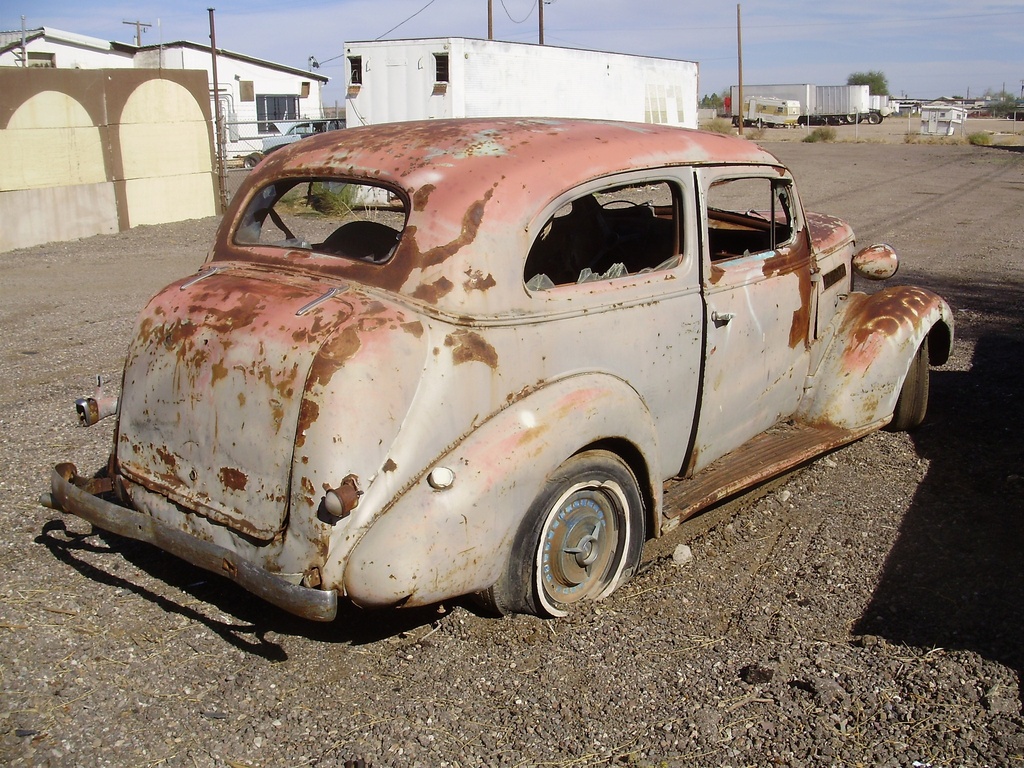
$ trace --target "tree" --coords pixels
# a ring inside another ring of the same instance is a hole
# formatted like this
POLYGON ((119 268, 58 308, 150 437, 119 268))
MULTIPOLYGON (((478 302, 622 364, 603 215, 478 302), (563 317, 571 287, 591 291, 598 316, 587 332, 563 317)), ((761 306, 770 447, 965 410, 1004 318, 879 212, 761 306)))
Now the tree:
POLYGON ((719 112, 723 107, 724 101, 722 96, 713 93, 702 97, 699 103, 699 108, 714 109, 719 112))
POLYGON ((1023 110, 1015 96, 1005 91, 1001 91, 993 96, 990 102, 990 109, 994 117, 1009 117, 1023 110))
POLYGON ((847 85, 868 85, 870 94, 873 95, 890 95, 889 86, 885 74, 880 71, 870 71, 866 72, 856 72, 849 75, 847 79, 847 85))

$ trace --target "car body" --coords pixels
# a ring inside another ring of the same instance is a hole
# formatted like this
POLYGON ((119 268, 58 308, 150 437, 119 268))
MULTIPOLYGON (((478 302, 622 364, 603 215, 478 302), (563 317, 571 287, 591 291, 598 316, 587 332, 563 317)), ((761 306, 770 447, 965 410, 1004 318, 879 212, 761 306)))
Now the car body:
POLYGON ((315 136, 268 156, 235 194, 205 266, 155 295, 136 323, 118 401, 100 394, 78 402, 83 423, 116 413, 115 443, 107 471, 84 479, 70 463, 55 468, 49 503, 118 533, 147 541, 227 577, 282 608, 313 619, 330 620, 341 597, 363 606, 414 606, 474 593, 493 609, 561 616, 579 601, 605 597, 636 569, 644 542, 716 501, 887 425, 912 429, 925 417, 929 365, 946 361, 954 338, 951 311, 941 297, 921 288, 895 285, 870 294, 852 291, 853 272, 879 280, 895 273, 897 256, 885 245, 856 250, 852 230, 837 218, 803 212, 792 175, 775 157, 743 139, 662 126, 579 120, 497 119, 395 123, 315 136))

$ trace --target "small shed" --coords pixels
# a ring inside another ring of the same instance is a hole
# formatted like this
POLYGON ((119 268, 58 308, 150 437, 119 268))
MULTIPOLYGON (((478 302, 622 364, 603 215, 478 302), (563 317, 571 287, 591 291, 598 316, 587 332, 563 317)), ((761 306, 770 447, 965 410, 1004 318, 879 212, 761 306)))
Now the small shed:
POLYGON ((951 136, 956 135, 958 131, 963 132, 967 117, 967 109, 960 105, 955 105, 942 102, 935 102, 921 106, 921 122, 920 135, 951 136))

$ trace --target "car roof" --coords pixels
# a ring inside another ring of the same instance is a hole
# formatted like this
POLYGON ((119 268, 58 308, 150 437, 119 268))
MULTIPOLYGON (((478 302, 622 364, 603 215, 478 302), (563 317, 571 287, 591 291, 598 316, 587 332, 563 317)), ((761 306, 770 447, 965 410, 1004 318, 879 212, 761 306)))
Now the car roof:
POLYGON ((308 142, 288 155, 288 164, 297 170, 341 165, 371 173, 410 192, 424 185, 442 167, 446 177, 459 176, 459 182, 481 188, 514 176, 517 181, 523 174, 531 174, 535 193, 540 193, 539 185, 555 187, 565 178, 550 172, 554 166, 573 179, 601 176, 645 167, 714 163, 779 164, 775 157, 752 142, 734 137, 663 125, 576 119, 493 118, 414 121, 349 128, 328 138, 308 142), (474 176, 485 170, 500 171, 502 176, 474 182, 474 176))
POLYGON ((626 172, 664 167, 715 164, 752 164, 780 166, 779 160, 753 143, 736 137, 662 125, 574 119, 504 118, 417 121, 358 127, 311 136, 267 156, 237 195, 227 218, 233 218, 255 188, 276 177, 325 174, 379 183, 400 191, 408 198, 409 218, 402 241, 391 262, 384 265, 338 264, 337 274, 411 296, 437 296, 432 302, 451 311, 482 311, 486 302, 470 288, 450 287, 451 276, 482 273, 486 282, 492 278, 500 292, 522 291, 523 264, 535 221, 544 208, 566 191, 588 181, 626 172), (446 290, 423 290, 440 283, 446 290))

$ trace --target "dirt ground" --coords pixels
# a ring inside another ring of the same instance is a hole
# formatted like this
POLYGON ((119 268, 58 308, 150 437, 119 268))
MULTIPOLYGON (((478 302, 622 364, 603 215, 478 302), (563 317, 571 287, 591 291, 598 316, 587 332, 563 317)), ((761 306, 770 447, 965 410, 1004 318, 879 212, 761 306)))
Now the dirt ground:
POLYGON ((72 458, 84 471, 102 465, 112 436, 109 421, 87 430, 76 427, 72 402, 90 391, 96 373, 116 386, 134 315, 159 287, 202 263, 217 222, 210 218, 0 254, 0 763, 17 766, 342 766, 362 760, 377 766, 830 766, 1024 766, 1020 676, 1024 666, 1024 367, 1024 148, 904 143, 897 125, 834 144, 808 144, 767 133, 762 141, 794 170, 805 207, 850 220, 862 243, 889 241, 903 257, 897 280, 941 292, 955 309, 957 340, 953 359, 933 372, 929 419, 912 435, 881 432, 701 516, 648 547, 640 574, 612 597, 561 620, 486 618, 464 601, 406 612, 366 613, 347 608, 333 625, 312 625, 273 609, 232 585, 146 546, 100 533, 37 504, 54 463, 72 458), (693 560, 676 566, 671 555, 680 543, 691 547, 693 560))

